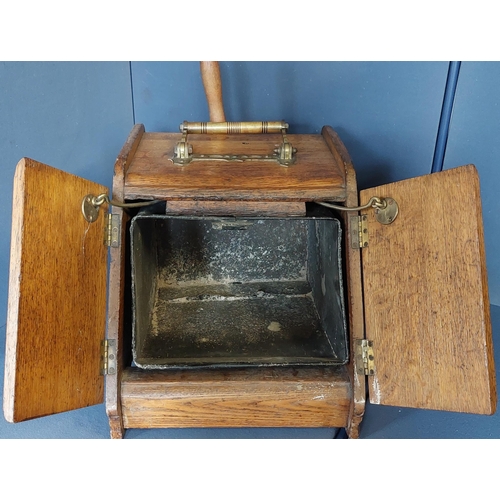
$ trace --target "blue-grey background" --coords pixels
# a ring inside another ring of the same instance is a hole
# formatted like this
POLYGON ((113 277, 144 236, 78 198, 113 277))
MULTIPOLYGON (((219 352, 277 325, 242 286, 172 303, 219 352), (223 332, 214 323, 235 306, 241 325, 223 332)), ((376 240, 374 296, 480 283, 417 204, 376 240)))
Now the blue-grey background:
MULTIPOLYGON (((21 157, 26 156, 111 187, 114 160, 134 123, 144 123, 147 131, 177 131, 182 120, 208 120, 208 113, 197 62, 8 62, 0 64, 0 191, 3 204, 0 221, 4 237, 0 241, 0 382, 3 386, 12 192, 12 183, 15 166, 21 157)), ((287 120, 293 133, 318 133, 323 125, 331 125, 338 133, 352 156, 361 188, 430 173, 449 66, 447 62, 221 62, 221 69, 227 120, 287 120)), ((463 62, 460 71, 444 164, 444 169, 474 162, 480 174, 492 318, 495 345, 500 346, 500 266, 496 256, 500 248, 498 208, 500 109, 498 93, 500 86, 500 62, 463 62)), ((500 438, 500 418, 368 405, 361 433, 362 438, 500 438)), ((9 424, 0 416, 0 438, 107 438, 109 434, 104 405, 92 407, 17 424, 9 424)), ((178 429, 174 430, 128 430, 126 438, 330 438, 337 434, 335 429, 178 429)), ((498 375, 500 371, 499 347, 495 354, 498 375)))

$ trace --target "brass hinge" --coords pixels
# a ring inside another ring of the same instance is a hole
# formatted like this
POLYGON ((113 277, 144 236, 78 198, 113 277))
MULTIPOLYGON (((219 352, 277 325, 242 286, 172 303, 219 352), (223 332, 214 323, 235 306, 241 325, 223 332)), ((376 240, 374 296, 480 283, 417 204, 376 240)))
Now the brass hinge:
POLYGON ((362 340, 357 340, 355 345, 356 351, 355 353, 356 357, 356 368, 358 373, 366 375, 374 375, 375 371, 374 357, 373 348, 373 341, 364 339, 362 340))
POLYGON ((116 340, 112 339, 106 339, 101 342, 101 375, 112 375, 116 373, 116 340))
POLYGON ((359 216, 350 216, 351 236, 352 242, 351 246, 356 249, 359 248, 363 248, 368 246, 369 237, 368 230, 368 215, 363 215, 359 216))
POLYGON ((120 216, 117 214, 112 214, 111 213, 107 214, 108 220, 105 227, 105 244, 109 247, 119 247, 120 243, 120 216))

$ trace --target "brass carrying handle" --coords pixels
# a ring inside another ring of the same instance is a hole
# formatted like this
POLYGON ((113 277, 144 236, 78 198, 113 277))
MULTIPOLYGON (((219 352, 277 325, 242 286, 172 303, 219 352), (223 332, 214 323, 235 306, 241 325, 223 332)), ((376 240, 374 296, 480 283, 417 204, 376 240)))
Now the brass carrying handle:
POLYGON ((210 122, 183 122, 180 127, 181 132, 195 134, 249 134, 280 133, 287 131, 289 125, 282 121, 268 122, 226 122, 223 103, 222 92, 222 87, 219 63, 212 61, 204 61, 200 63, 200 71, 208 105, 210 122))
POLYGON ((211 122, 190 122, 184 121, 180 126, 180 131, 184 133, 197 134, 255 134, 278 133, 286 132, 289 126, 284 121, 238 122, 221 122, 217 123, 211 122))
POLYGON ((174 164, 184 166, 195 160, 236 161, 276 161, 283 166, 289 166, 295 162, 297 149, 292 147, 286 136, 288 124, 283 121, 237 122, 226 122, 222 102, 222 91, 218 62, 201 62, 200 66, 203 83, 209 107, 210 117, 210 122, 189 122, 185 121, 179 126, 182 136, 174 148, 174 154, 171 160, 174 164), (240 134, 263 134, 268 133, 281 134, 281 144, 274 150, 273 154, 261 155, 253 155, 231 154, 219 155, 194 153, 192 144, 188 144, 188 136, 190 134, 217 134, 221 135, 240 134))
POLYGON ((200 68, 201 74, 209 109, 210 122, 226 122, 223 104, 222 93, 222 88, 219 64, 218 62, 209 62, 205 61, 200 63, 200 68))

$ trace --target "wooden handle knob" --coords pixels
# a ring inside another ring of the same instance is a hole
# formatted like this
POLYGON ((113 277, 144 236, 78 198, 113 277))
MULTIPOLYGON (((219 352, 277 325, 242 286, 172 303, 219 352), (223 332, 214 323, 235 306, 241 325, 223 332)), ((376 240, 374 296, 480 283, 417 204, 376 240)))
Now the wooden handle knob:
POLYGON ((209 109, 210 122, 225 122, 225 116, 222 97, 222 87, 220 75, 219 62, 200 62, 200 66, 201 74, 209 109))

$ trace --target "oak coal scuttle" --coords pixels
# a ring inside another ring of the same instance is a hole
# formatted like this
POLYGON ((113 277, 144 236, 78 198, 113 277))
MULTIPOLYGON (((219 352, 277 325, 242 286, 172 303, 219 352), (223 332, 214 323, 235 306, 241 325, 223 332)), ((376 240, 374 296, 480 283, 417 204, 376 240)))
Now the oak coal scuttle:
POLYGON ((358 192, 352 162, 338 135, 327 125, 316 135, 289 134, 284 122, 227 123, 223 115, 217 66, 209 65, 202 72, 211 114, 210 123, 182 123, 180 133, 149 133, 136 124, 116 160, 111 197, 106 188, 24 157, 19 163, 15 174, 3 414, 10 423, 106 402, 112 438, 121 438, 127 428, 180 427, 345 427, 350 437, 357 437, 364 411, 367 388, 371 403, 484 414, 496 412, 496 389, 478 176, 474 166, 469 165, 358 192))

